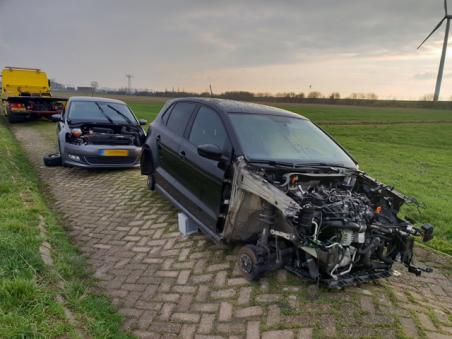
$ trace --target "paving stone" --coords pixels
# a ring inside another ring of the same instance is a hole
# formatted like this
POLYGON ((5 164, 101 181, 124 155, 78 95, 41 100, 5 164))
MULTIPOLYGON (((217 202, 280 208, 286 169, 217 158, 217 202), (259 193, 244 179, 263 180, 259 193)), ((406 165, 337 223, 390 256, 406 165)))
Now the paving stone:
POLYGON ((170 318, 172 313, 176 306, 176 304, 172 303, 165 303, 162 308, 160 314, 159 319, 163 321, 168 321, 170 318))
POLYGON ((220 305, 219 317, 219 321, 227 321, 231 319, 232 317, 232 311, 233 307, 231 303, 226 302, 222 302, 220 305))
POLYGON ((298 332, 297 339, 312 339, 313 335, 313 329, 311 328, 300 328, 298 332))
POLYGON ((216 331, 219 333, 230 334, 241 334, 245 332, 246 330, 246 323, 244 322, 227 322, 225 323, 217 323, 216 327, 216 331))
POLYGON ((281 300, 281 295, 277 294, 261 294, 256 297, 256 301, 259 303, 273 303, 277 302, 281 300))
POLYGON ((155 317, 157 313, 156 311, 152 311, 146 310, 148 311, 144 311, 140 317, 138 323, 139 328, 146 329, 151 323, 155 317))
POLYGON ((178 334, 180 331, 182 326, 180 323, 166 322, 157 322, 153 321, 150 326, 149 330, 160 333, 164 334, 169 333, 178 334))
POLYGON ((221 271, 217 273, 215 277, 214 284, 215 287, 223 287, 226 283, 227 273, 229 272, 225 271, 221 271))
POLYGON ((280 307, 276 305, 271 305, 268 307, 267 320, 267 325, 268 327, 272 327, 277 325, 279 324, 281 320, 281 316, 280 307))
POLYGON ((183 285, 187 283, 190 276, 191 272, 190 270, 184 270, 180 271, 178 276, 177 283, 178 284, 183 285))
POLYGON ((205 334, 211 333, 214 327, 215 315, 216 314, 212 314, 206 313, 202 315, 200 324, 198 329, 198 333, 205 334))
POLYGON ((325 335, 329 337, 336 337, 336 328, 333 317, 329 315, 326 315, 321 317, 322 319, 322 328, 325 335))
POLYGON ((200 318, 200 314, 194 313, 174 313, 171 317, 172 320, 174 321, 189 322, 194 323, 199 322, 200 318))
POLYGON ((179 336, 183 339, 190 339, 194 338, 194 335, 196 331, 196 325, 188 324, 184 324, 181 329, 180 334, 179 336))
POLYGON ((185 295, 182 295, 176 307, 178 311, 185 312, 187 312, 189 309, 191 305, 193 299, 193 295, 187 294, 183 294, 185 295))
POLYGON ((249 339, 259 339, 260 337, 260 332, 259 328, 260 326, 260 322, 258 321, 250 321, 247 323, 247 327, 246 338, 249 339))
POLYGON ((419 320, 422 327, 426 330, 432 331, 436 331, 436 328, 432 322, 430 318, 427 314, 422 313, 418 313, 416 314, 419 320))
POLYGON ((198 292, 195 299, 200 302, 205 301, 209 292, 209 288, 207 285, 203 285, 199 287, 198 292))
POLYGON ((242 278, 230 278, 232 279, 228 279, 227 284, 229 286, 239 286, 248 285, 249 283, 246 279, 242 278))
POLYGON ((240 290, 237 303, 239 305, 245 305, 249 304, 251 296, 252 288, 250 287, 242 287, 240 290))
POLYGON ((427 338, 432 339, 450 339, 451 337, 451 335, 445 334, 434 332, 426 332, 426 334, 427 338))
POLYGON ((289 330, 278 330, 276 331, 271 331, 263 332, 262 335, 262 339, 279 339, 283 338, 286 339, 290 339, 294 338, 294 334, 293 331, 289 330))
POLYGON ((214 299, 226 299, 231 298, 235 296, 236 292, 234 289, 223 289, 225 290, 212 291, 211 293, 211 297, 214 299))
POLYGON ((263 314, 263 311, 261 307, 259 306, 251 306, 253 307, 241 308, 243 309, 238 309, 234 312, 234 316, 238 318, 254 317, 259 316, 263 314))
POLYGON ((192 309, 197 312, 206 312, 215 313, 219 310, 219 306, 221 306, 217 303, 195 303, 194 305, 193 303, 192 309))
POLYGON ((369 313, 374 314, 375 312, 375 308, 371 297, 365 296, 361 296, 360 301, 361 307, 363 311, 369 313))
POLYGON ((409 318, 401 317, 400 320, 403 332, 407 337, 412 338, 417 338, 418 336, 418 331, 415 323, 411 317, 409 318))

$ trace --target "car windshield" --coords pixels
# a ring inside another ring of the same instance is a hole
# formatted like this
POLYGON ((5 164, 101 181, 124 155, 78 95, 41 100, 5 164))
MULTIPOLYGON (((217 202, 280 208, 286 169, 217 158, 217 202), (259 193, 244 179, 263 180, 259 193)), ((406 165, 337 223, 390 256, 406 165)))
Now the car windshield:
POLYGON ((68 116, 68 121, 72 123, 76 123, 95 122, 100 123, 123 124, 136 124, 137 122, 133 114, 127 105, 119 103, 96 101, 73 101, 70 105, 68 116))
POLYGON ((270 115, 249 114, 231 113, 229 116, 245 156, 250 160, 261 161, 289 162, 296 165, 310 164, 325 165, 336 165, 354 168, 355 164, 351 158, 325 133, 309 120, 293 117, 270 115))

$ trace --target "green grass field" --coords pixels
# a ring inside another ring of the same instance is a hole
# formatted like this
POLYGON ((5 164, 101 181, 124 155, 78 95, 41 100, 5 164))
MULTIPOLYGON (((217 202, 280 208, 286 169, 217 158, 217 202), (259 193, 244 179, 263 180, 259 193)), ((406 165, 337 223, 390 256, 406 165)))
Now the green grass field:
POLYGON ((42 192, 46 188, 42 187, 32 166, 22 149, 2 119, 0 120, 0 338, 72 338, 81 337, 123 338, 130 337, 121 330, 122 319, 113 309, 106 297, 92 292, 95 286, 94 282, 86 270, 84 260, 70 243, 64 231, 59 225, 56 215, 46 207, 42 192), (51 255, 54 263, 53 267, 45 265, 40 255, 39 249, 42 241, 47 241, 52 247, 51 255), (61 304, 56 301, 57 294, 64 298, 64 306, 72 312, 77 322, 74 326, 69 322, 61 304), (44 233, 39 231, 39 225, 45 229, 44 233))
MULTIPOLYGON (((380 181, 393 186, 407 195, 416 197, 425 206, 420 215, 414 206, 407 205, 402 212, 423 223, 429 222, 435 225, 436 237, 427 245, 452 255, 452 111, 441 110, 359 107, 351 106, 280 104, 278 106, 303 115, 318 123, 337 139, 360 162, 360 168, 380 181)), ((132 99, 129 103, 139 117, 153 120, 162 106, 164 102, 136 102, 132 99)))

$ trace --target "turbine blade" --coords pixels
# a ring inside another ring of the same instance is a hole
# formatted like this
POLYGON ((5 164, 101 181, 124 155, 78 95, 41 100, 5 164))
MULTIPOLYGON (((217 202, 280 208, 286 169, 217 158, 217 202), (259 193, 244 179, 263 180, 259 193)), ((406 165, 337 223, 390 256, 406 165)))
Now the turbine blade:
POLYGON ((448 11, 447 0, 444 0, 444 5, 445 13, 446 17, 448 15, 448 11))
POLYGON ((437 30, 438 30, 446 18, 445 16, 437 25, 433 30, 422 42, 417 48, 418 49, 433 35, 436 31, 437 30))

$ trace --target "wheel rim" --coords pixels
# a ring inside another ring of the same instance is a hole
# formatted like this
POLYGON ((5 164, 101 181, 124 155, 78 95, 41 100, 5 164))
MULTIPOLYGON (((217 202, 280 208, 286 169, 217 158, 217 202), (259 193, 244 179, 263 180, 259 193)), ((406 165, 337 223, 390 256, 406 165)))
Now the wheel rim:
POLYGON ((242 271, 243 271, 246 273, 251 274, 253 270, 253 265, 252 260, 249 255, 243 254, 240 257, 240 262, 242 271))

